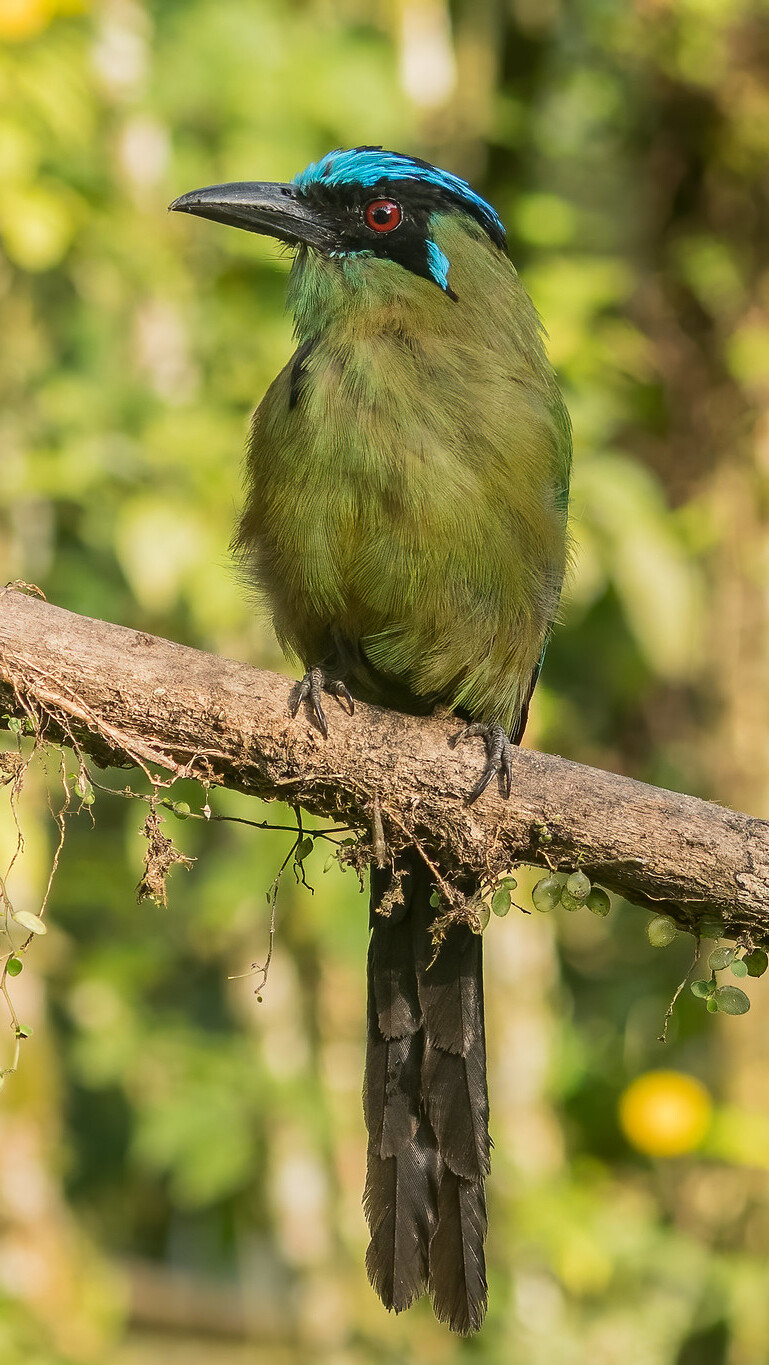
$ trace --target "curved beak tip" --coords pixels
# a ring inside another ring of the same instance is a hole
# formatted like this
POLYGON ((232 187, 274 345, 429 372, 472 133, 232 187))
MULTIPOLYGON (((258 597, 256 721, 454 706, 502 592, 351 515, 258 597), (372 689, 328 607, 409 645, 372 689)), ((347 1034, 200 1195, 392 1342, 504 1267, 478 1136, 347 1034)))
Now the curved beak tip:
POLYGON ((192 196, 188 194, 184 194, 174 199, 168 206, 168 212, 175 211, 189 211, 190 206, 188 202, 192 196))

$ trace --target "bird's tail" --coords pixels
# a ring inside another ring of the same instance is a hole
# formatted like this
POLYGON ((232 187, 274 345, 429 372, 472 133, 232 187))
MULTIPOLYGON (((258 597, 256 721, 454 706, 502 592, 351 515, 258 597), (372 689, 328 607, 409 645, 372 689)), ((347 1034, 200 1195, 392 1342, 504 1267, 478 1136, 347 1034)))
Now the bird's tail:
POLYGON ((480 1328, 487 1305, 484 1244, 486 1232, 485 1178, 489 1170, 489 1149, 481 938, 464 924, 451 925, 436 958, 429 928, 437 913, 429 904, 435 885, 416 849, 400 853, 393 869, 372 869, 371 935, 368 959, 368 1016, 364 1106, 369 1138, 364 1206, 371 1235, 366 1261, 370 1281, 387 1308, 402 1311, 428 1289, 437 1317, 461 1334, 480 1328))

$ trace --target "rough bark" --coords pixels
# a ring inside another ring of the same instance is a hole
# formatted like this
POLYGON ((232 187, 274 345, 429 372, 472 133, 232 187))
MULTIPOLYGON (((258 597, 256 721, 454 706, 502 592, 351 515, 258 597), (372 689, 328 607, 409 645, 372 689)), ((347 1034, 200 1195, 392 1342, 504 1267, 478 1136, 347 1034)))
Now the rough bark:
POLYGON ((329 736, 325 742, 308 715, 287 716, 292 684, 288 679, 126 628, 74 615, 11 587, 0 591, 0 716, 31 716, 50 738, 76 745, 101 765, 134 765, 230 787, 266 799, 282 799, 321 815, 371 829, 375 804, 380 807, 385 837, 391 849, 412 839, 428 860, 439 861, 446 880, 457 887, 480 875, 491 877, 519 862, 570 868, 578 861, 591 878, 635 903, 663 910, 697 933, 722 917, 727 935, 758 943, 769 939, 769 823, 723 807, 549 755, 521 749, 516 753, 512 797, 507 802, 490 789, 472 809, 464 802, 482 760, 478 742, 450 747, 458 723, 448 715, 418 718, 359 704, 350 718, 332 697, 328 699, 329 736))

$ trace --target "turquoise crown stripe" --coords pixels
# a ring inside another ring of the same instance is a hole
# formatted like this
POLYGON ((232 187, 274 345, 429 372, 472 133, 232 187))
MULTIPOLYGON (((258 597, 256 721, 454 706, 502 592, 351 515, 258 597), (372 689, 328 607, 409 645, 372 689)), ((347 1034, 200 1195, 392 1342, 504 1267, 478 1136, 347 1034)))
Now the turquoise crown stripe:
POLYGON ((468 205, 477 215, 488 230, 504 235, 504 226, 494 209, 462 179, 427 163, 403 154, 375 148, 359 148, 350 150, 335 149, 297 175, 293 182, 299 190, 305 191, 315 185, 331 185, 357 184, 365 187, 377 185, 384 180, 396 180, 411 179, 434 186, 468 205))
POLYGON ((433 279, 443 290, 448 292, 448 273, 450 266, 450 260, 432 239, 428 239, 426 245, 428 264, 433 279))

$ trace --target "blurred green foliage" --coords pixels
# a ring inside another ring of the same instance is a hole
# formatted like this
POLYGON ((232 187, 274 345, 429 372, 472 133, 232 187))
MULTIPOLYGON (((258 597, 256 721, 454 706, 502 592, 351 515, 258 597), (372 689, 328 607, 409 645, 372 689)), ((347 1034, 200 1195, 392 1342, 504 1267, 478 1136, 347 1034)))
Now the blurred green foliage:
MULTIPOLYGON (((239 587, 227 554, 247 415, 292 348, 284 303, 287 263, 268 242, 166 215, 173 196, 209 182, 252 177, 286 179, 331 146, 375 142, 426 155, 467 176, 495 202, 510 228, 511 251, 545 319, 575 424, 574 572, 532 717, 528 743, 767 814, 769 259, 769 4, 764 0, 453 0, 348 0, 333 6, 322 0, 0 0, 0 579, 34 581, 59 605, 281 668, 269 631, 239 587)), ((306 860, 312 895, 286 870, 278 900, 276 950, 261 1005, 252 979, 228 980, 267 955, 270 886, 292 836, 166 815, 166 830, 196 865, 172 872, 168 909, 135 904, 146 805, 97 790, 95 804, 71 820, 50 906, 51 929, 13 985, 18 1008, 36 1029, 3 1092, 0 1257, 0 1353, 9 1363, 153 1362, 195 1361, 525 1361, 529 1364, 762 1365, 769 1349, 769 1065, 760 982, 746 984, 755 1006, 745 1019, 715 1020, 685 991, 663 1052, 656 1035, 694 946, 683 937, 655 952, 638 910, 491 919, 488 992, 493 1137, 490 1319, 478 1341, 450 1341, 424 1304, 402 1319, 388 1319, 364 1281, 362 1071, 366 906, 353 872, 325 871, 320 847, 306 860), (632 1077, 664 1065, 699 1076, 713 1095, 716 1115, 701 1150, 652 1161, 647 1110, 631 1146, 617 1119, 617 1101, 632 1077)), ((55 757, 31 772, 20 807, 27 846, 9 882, 17 905, 38 911, 56 843, 48 802, 62 799, 55 757)), ((291 815, 214 792, 214 813, 290 823, 291 815)), ((16 845, 8 803, 0 804, 0 867, 16 845)), ((200 813, 206 794, 181 783, 173 795, 200 813)))

